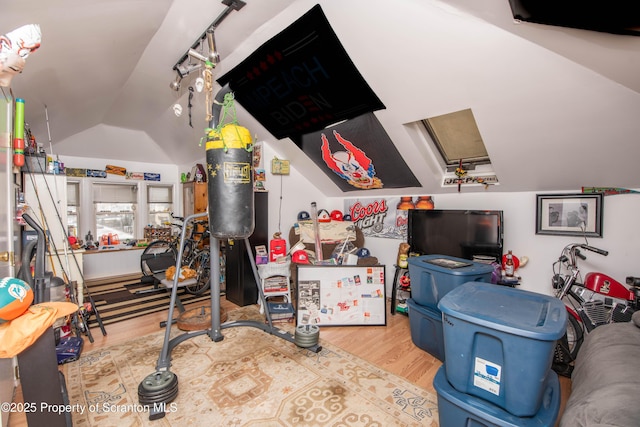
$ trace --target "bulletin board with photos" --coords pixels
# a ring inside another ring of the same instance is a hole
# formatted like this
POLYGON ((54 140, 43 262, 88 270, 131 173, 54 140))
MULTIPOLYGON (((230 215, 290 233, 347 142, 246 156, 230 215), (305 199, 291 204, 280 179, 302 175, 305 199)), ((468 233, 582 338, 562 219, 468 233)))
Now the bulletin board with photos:
POLYGON ((356 325, 386 325, 385 265, 369 266, 353 266, 297 265, 297 325, 339 326, 356 325))

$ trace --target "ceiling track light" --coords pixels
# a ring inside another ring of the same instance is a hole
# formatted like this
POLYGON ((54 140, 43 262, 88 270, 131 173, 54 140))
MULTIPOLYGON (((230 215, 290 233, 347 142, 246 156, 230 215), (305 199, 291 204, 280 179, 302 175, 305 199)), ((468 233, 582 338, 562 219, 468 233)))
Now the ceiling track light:
POLYGON ((173 69, 179 72, 178 68, 190 57, 196 57, 194 53, 205 59, 197 58, 204 62, 210 62, 215 66, 220 60, 215 44, 215 40, 213 33, 219 24, 234 10, 238 11, 239 10, 246 5, 246 2, 241 0, 222 0, 222 4, 226 6, 225 10, 221 13, 192 45, 188 51, 182 56, 174 66, 173 69), (206 38, 209 51, 208 57, 203 55, 196 51, 197 48, 202 45, 202 43, 206 38))
POLYGON ((175 80, 170 83, 170 88, 175 91, 179 91, 180 87, 181 79, 182 81, 182 76, 178 73, 176 73, 176 77, 175 80))
POLYGON ((208 58, 195 50, 192 48, 193 49, 189 49, 188 54, 189 56, 204 62, 208 61, 208 58))
POLYGON ((207 58, 214 66, 220 62, 220 58, 216 46, 214 32, 214 28, 210 27, 206 32, 207 43, 209 51, 208 58, 207 58))
POLYGON ((196 71, 203 67, 202 63, 186 63, 188 64, 183 64, 179 66, 178 66, 176 70, 181 77, 182 78, 186 77, 186 76, 195 71, 196 71))

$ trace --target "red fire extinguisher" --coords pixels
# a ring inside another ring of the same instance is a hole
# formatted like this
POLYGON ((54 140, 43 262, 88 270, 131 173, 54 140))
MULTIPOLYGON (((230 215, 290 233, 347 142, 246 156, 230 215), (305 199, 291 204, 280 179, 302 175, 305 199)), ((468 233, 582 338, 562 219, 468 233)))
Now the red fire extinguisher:
POLYGON ((277 232, 273 234, 273 238, 270 242, 270 254, 269 258, 270 262, 276 262, 277 258, 282 257, 286 255, 286 240, 281 238, 281 232, 277 232))

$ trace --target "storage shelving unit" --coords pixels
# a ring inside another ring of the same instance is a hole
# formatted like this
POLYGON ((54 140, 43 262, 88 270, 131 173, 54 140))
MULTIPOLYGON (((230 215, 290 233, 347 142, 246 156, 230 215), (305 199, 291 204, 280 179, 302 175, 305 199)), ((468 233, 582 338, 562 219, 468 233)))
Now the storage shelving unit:
MULTIPOLYGON (((271 263, 258 265, 258 272, 260 276, 261 286, 266 300, 268 303, 270 298, 284 297, 286 299, 286 303, 292 304, 291 288, 290 283, 290 261, 282 263, 271 263)), ((260 305, 260 312, 264 313, 264 307, 262 307, 261 301, 258 301, 260 305)))
POLYGON ((406 304, 407 299, 411 297, 411 288, 404 286, 405 281, 409 276, 409 269, 395 266, 395 272, 392 287, 391 305, 390 309, 392 316, 398 312, 406 315, 408 314, 407 303, 406 304))

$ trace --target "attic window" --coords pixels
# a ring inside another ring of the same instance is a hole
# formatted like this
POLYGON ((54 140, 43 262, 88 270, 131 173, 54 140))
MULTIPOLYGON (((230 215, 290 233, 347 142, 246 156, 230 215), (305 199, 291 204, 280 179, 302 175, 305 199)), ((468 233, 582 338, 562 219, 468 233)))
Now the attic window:
POLYGON ((446 171, 449 172, 456 169, 461 159, 466 169, 475 169, 476 165, 491 163, 477 126, 471 108, 421 120, 428 133, 431 137, 444 162, 446 171))

